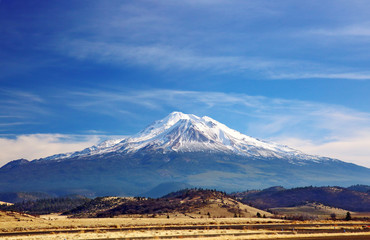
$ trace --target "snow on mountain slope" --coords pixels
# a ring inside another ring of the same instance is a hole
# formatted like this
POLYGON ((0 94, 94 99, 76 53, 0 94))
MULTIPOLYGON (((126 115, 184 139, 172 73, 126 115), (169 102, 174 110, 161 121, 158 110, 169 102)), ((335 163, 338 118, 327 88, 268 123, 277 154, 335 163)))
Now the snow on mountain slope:
POLYGON ((87 148, 81 151, 71 152, 67 153, 57 154, 44 158, 41 159, 43 160, 55 160, 60 159, 77 157, 84 156, 88 156, 92 155, 101 154, 114 151, 118 148, 114 147, 126 138, 120 138, 122 139, 117 139, 107 140, 100 143, 91 147, 87 148))
POLYGON ((221 152, 256 157, 260 157, 283 158, 289 161, 293 160, 297 162, 308 160, 313 161, 323 160, 327 159, 316 156, 308 155, 301 152, 285 146, 259 140, 240 133, 213 119, 206 116, 200 117, 190 114, 186 114, 179 112, 173 112, 163 119, 155 122, 134 136, 122 139, 105 141, 100 144, 78 152, 56 155, 46 158, 55 160, 64 158, 86 156, 98 154, 103 154, 111 152, 132 153, 143 150, 147 151, 178 152, 221 152))

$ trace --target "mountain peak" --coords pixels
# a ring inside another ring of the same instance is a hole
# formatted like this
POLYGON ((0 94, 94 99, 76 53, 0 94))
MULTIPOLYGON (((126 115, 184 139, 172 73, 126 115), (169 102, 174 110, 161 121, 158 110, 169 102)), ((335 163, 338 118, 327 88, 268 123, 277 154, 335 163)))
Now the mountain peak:
POLYGON ((191 114, 187 114, 180 112, 174 111, 163 119, 155 122, 164 122, 168 125, 172 125, 179 121, 180 120, 192 120, 199 121, 200 118, 198 116, 191 114))
POLYGON ((195 115, 191 114, 185 114, 181 112, 176 112, 176 111, 171 113, 164 118, 160 120, 158 120, 153 123, 137 134, 132 137, 137 138, 141 138, 142 140, 149 139, 160 134, 173 126, 182 120, 189 120, 198 121, 201 119, 195 115))
POLYGON ((196 117, 195 115, 191 114, 187 114, 177 111, 173 111, 175 112, 172 112, 166 117, 173 118, 188 119, 192 117, 196 117))
MULTIPOLYGON (((166 152, 218 152, 229 153, 248 156, 263 157, 284 158, 288 160, 294 158, 308 158, 303 153, 285 146, 280 145, 259 140, 243 134, 230 128, 223 124, 207 116, 199 117, 192 114, 187 114, 180 112, 172 112, 164 118, 153 123, 142 131, 128 139, 124 142, 122 150, 129 152, 136 152, 142 150, 146 151, 150 150, 166 152)), ((310 159, 316 159, 316 156, 310 156, 310 159)))

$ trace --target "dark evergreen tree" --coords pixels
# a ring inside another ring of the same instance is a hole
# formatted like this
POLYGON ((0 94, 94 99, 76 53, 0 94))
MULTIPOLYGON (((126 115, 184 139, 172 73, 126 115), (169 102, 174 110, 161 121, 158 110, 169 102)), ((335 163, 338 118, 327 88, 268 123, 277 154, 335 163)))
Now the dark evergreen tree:
POLYGON ((350 221, 352 218, 350 212, 347 212, 345 219, 346 221, 350 221))

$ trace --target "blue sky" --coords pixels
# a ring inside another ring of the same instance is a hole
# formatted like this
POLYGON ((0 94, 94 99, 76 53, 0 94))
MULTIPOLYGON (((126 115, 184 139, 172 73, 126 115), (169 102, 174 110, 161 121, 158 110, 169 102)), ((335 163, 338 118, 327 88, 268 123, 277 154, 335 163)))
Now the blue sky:
POLYGON ((134 134, 155 120, 163 118, 173 110, 202 116, 207 115, 247 135, 286 144, 309 153, 333 157, 370 167, 370 26, 370 1, 262 1, 191 0, 186 1, 75 1, 1 0, 0 8, 0 165, 20 157, 33 159, 61 152, 78 150, 96 143, 105 138, 134 134))

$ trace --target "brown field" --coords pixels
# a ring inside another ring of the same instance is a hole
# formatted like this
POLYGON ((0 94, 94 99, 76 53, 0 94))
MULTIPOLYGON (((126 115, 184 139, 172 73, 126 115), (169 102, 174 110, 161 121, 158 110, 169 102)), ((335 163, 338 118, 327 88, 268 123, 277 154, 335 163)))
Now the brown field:
POLYGON ((0 239, 17 240, 23 239, 27 240, 72 239, 181 239, 296 239, 318 240, 325 239, 344 239, 349 240, 366 239, 370 239, 370 222, 362 222, 304 221, 296 222, 265 218, 199 218, 195 219, 190 217, 160 216, 153 218, 132 217, 106 218, 73 219, 62 216, 56 214, 37 217, 23 214, 8 212, 0 212, 0 239))
POLYGON ((353 217, 358 218, 366 218, 370 219, 370 212, 356 212, 352 214, 353 217))

